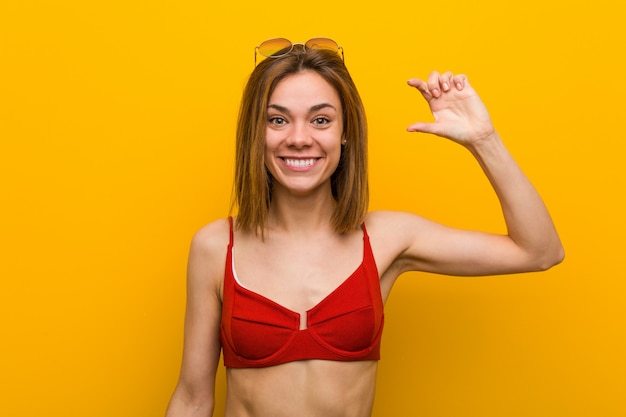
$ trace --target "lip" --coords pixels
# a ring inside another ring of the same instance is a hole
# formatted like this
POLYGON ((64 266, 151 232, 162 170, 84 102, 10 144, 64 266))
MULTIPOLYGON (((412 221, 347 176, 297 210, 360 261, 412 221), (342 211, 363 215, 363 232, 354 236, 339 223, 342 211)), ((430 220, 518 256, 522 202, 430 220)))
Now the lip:
POLYGON ((316 166, 321 158, 319 157, 279 157, 285 167, 291 170, 296 171, 307 171, 316 166))

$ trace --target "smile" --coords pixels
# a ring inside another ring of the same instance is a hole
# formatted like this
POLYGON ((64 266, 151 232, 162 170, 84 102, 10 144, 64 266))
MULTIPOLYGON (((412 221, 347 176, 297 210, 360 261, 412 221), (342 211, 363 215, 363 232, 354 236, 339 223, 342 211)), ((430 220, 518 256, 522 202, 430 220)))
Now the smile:
POLYGON ((307 159, 292 159, 284 158, 285 163, 289 166, 298 168, 302 168, 309 167, 313 165, 314 165, 317 160, 317 159, 313 158, 307 159))

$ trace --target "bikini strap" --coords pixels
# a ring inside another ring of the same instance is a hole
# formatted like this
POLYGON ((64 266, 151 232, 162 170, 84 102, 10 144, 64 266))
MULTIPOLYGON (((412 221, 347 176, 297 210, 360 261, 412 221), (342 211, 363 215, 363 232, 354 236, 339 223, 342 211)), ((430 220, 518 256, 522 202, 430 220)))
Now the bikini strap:
POLYGON ((232 247, 234 242, 234 235, 233 224, 233 220, 232 216, 230 216, 228 217, 229 225, 229 230, 230 234, 229 247, 232 247))
POLYGON ((378 271, 375 260, 369 236, 364 222, 360 225, 363 231, 364 251, 364 258, 373 268, 378 278, 378 271))
POLYGON ((369 236, 368 236, 365 224, 365 222, 363 222, 362 224, 361 222, 361 227, 364 234, 364 238, 368 238, 369 240, 369 236))
POLYGON ((366 228, 364 221, 361 226, 363 231, 364 251, 364 257, 363 262, 365 273, 368 278, 367 280, 372 298, 374 309, 377 315, 384 317, 384 301, 383 301, 380 283, 380 275, 376 263, 370 240, 366 228))

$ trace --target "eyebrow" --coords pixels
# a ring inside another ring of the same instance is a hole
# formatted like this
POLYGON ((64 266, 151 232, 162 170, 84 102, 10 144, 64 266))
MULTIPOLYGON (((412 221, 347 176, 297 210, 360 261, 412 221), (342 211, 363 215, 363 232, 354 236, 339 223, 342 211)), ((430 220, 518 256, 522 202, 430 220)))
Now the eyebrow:
MULTIPOLYGON (((322 103, 312 106, 309 110, 309 112, 313 112, 318 111, 325 108, 331 108, 335 110, 336 111, 337 110, 334 106, 329 103, 322 103)), ((279 111, 287 114, 291 114, 291 113, 288 108, 285 107, 277 104, 269 104, 267 109, 271 108, 275 109, 279 111)))

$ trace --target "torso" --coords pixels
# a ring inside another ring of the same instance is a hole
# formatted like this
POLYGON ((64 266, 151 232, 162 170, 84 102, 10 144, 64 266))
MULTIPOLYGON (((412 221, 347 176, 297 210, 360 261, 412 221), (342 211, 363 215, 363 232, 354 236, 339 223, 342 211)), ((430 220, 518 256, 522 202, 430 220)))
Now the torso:
MULTIPOLYGON (((367 417, 371 415, 376 377, 377 362, 372 360, 352 362, 317 360, 306 360, 285 363, 275 366, 256 368, 227 368, 228 388, 226 407, 226 417, 289 416, 367 417)), ((331 235, 304 236, 295 240, 279 233, 269 234, 263 243, 254 233, 235 232, 235 266, 240 283, 247 288, 305 317, 306 311, 315 306, 343 283, 361 263, 363 258, 363 231, 359 229, 343 236, 331 235)), ((392 263, 391 255, 395 249, 385 247, 372 240, 372 246, 377 264, 382 264, 381 281, 382 299, 386 299, 393 283, 388 272, 392 263), (377 256, 377 248, 383 255, 382 259, 377 256)), ((303 318, 299 328, 304 328, 306 324, 303 318)), ((379 235, 375 226, 372 234, 379 235)))
POLYGON ((374 398, 377 365, 377 361, 345 362, 323 361, 314 360, 291 362, 267 368, 227 368, 228 385, 225 412, 225 417, 261 417, 265 416, 280 417, 370 417, 374 398))

